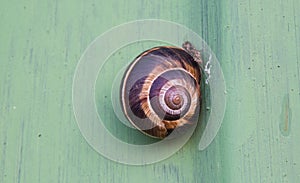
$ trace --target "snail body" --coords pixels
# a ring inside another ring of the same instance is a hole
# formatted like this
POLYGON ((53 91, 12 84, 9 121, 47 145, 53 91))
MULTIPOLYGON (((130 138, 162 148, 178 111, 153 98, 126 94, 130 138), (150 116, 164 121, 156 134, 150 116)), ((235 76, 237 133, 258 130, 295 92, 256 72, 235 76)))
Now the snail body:
POLYGON ((140 54, 129 66, 124 75, 121 90, 121 100, 123 112, 132 125, 142 132, 152 137, 160 138, 164 138, 171 134, 176 129, 183 128, 195 123, 195 119, 199 113, 200 107, 200 87, 201 73, 199 65, 199 59, 201 62, 201 57, 196 60, 189 51, 178 47, 161 46, 150 49, 140 54))

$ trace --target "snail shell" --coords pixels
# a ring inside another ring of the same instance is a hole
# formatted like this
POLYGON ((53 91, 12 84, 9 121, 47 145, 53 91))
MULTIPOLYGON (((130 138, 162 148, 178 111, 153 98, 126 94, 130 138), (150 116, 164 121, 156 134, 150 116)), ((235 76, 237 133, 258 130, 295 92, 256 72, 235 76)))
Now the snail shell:
POLYGON ((174 129, 181 128, 190 124, 197 122, 198 116, 200 108, 200 86, 201 74, 199 65, 192 55, 182 48, 162 46, 153 48, 142 53, 130 64, 123 78, 121 89, 121 100, 123 111, 125 115, 132 125, 142 132, 152 137, 163 138, 171 134, 174 129))

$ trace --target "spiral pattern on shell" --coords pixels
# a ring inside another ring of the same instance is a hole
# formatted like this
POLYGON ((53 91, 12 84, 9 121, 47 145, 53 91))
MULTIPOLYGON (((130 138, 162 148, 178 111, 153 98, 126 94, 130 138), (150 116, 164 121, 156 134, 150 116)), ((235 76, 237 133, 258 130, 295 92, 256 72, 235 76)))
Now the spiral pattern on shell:
POLYGON ((183 127, 195 122, 195 115, 199 114, 200 106, 200 84, 201 76, 200 67, 193 57, 182 48, 161 46, 153 48, 142 53, 130 64, 123 78, 123 82, 121 92, 122 107, 125 115, 133 125, 144 133, 153 137, 162 138, 166 137, 175 129, 183 127))

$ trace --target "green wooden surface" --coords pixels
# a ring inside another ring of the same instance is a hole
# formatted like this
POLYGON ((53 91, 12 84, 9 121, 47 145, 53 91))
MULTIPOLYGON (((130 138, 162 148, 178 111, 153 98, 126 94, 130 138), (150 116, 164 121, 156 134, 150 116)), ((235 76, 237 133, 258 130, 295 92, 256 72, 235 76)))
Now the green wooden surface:
POLYGON ((18 1, 2 1, 0 8, 0 177, 0 183, 21 182, 25 183, 34 182, 212 182, 300 182, 300 70, 300 0, 251 0, 175 1, 105 1, 38 1, 34 0, 18 1), (227 105, 225 117, 221 128, 214 142, 204 151, 197 151, 198 139, 192 138, 183 148, 170 158, 155 164, 144 166, 129 166, 110 161, 95 152, 87 143, 80 133, 73 114, 72 103, 72 80, 77 62, 89 43, 102 33, 112 27, 128 21, 145 18, 156 18, 173 21, 185 25, 201 35, 211 47, 221 63, 227 84, 227 105))

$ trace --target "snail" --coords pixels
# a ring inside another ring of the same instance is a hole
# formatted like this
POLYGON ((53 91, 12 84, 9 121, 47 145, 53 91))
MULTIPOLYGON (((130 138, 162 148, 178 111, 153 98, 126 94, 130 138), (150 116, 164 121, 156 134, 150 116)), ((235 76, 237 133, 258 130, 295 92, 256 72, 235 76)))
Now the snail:
POLYGON ((143 133, 152 137, 162 139, 168 136, 177 129, 184 129, 190 125, 197 122, 200 109, 200 90, 201 72, 200 65, 202 62, 200 51, 196 50, 190 42, 186 42, 181 46, 184 48, 169 46, 163 46, 155 47, 145 51, 135 58, 126 70, 122 80, 121 89, 121 101, 122 109, 126 117, 132 125, 143 133))

